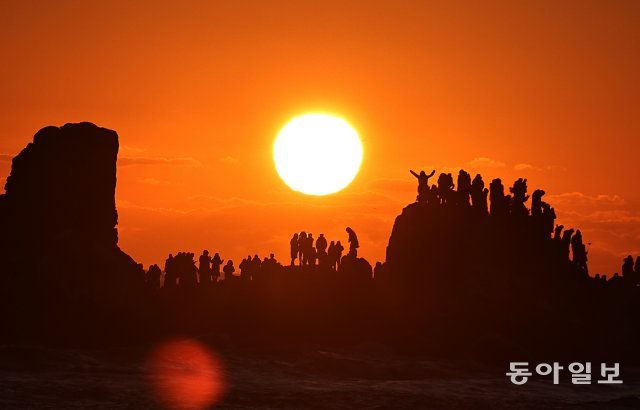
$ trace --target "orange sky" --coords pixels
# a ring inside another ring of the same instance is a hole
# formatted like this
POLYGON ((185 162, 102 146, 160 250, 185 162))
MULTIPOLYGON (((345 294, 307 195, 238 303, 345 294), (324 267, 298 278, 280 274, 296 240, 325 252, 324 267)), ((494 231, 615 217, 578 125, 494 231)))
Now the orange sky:
POLYGON ((382 259, 394 218, 415 196, 415 182, 408 169, 432 168, 451 172, 462 167, 473 174, 481 171, 486 181, 499 176, 509 184, 518 176, 528 177, 530 190, 544 188, 562 223, 581 228, 590 247, 590 272, 613 272, 627 253, 640 254, 640 192, 635 188, 640 175, 637 158, 640 153, 640 25, 640 1, 463 2, 379 1, 275 1, 129 2, 67 1, 45 2, 1 0, 0 5, 0 176, 4 179, 11 169, 8 157, 17 154, 41 127, 88 120, 119 132, 121 145, 117 193, 121 247, 142 263, 162 262, 170 251, 210 249, 235 260, 249 252, 263 254, 273 251, 286 261, 289 236, 294 231, 324 232, 329 238, 346 240, 344 226, 350 225, 359 233, 362 254, 373 261, 382 259), (276 132, 295 114, 318 110, 341 114, 359 130, 366 150, 360 174, 347 190, 320 199, 292 192, 278 179, 270 154, 276 132))

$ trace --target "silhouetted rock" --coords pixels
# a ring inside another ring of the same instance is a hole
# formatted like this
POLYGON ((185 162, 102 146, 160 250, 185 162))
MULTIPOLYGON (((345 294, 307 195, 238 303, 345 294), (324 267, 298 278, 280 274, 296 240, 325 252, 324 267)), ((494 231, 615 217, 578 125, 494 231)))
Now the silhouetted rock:
POLYGON ((134 260, 118 248, 117 225, 118 216, 115 205, 116 163, 119 145, 117 133, 86 122, 55 127, 46 127, 36 133, 32 142, 13 159, 11 172, 5 187, 6 193, 0 196, 0 255, 3 289, 7 290, 4 301, 19 314, 33 312, 36 316, 44 309, 63 308, 65 300, 79 312, 87 304, 101 305, 103 309, 126 310, 144 282, 144 277, 134 260))

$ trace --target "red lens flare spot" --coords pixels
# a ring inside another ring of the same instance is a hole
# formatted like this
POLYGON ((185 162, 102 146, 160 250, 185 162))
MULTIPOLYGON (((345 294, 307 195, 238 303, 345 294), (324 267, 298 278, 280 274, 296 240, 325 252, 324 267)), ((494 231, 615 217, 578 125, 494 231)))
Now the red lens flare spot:
POLYGON ((146 378, 156 399, 172 410, 197 410, 206 408, 215 404, 221 399, 225 389, 224 376, 220 360, 213 352, 201 343, 193 340, 185 339, 165 342, 153 350, 149 356, 145 366, 146 378))

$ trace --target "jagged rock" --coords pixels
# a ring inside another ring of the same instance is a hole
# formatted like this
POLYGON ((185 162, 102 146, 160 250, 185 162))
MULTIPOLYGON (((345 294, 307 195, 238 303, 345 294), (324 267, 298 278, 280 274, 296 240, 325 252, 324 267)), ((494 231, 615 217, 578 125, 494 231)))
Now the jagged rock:
POLYGON ((109 306, 126 302, 127 297, 140 281, 138 266, 132 258, 118 248, 117 225, 118 216, 115 205, 116 163, 119 145, 117 133, 87 122, 56 127, 45 127, 36 133, 32 142, 13 159, 11 173, 5 185, 6 193, 0 196, 0 272, 8 298, 13 300, 18 307, 23 299, 27 308, 42 309, 41 303, 57 303, 63 299, 79 302, 110 300, 109 306))

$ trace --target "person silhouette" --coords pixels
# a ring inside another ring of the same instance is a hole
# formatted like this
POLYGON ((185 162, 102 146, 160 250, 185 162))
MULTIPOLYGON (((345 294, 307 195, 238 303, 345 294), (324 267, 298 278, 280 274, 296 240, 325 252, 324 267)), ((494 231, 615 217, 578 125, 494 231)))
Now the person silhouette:
POLYGON ((534 218, 541 218, 543 211, 543 203, 542 198, 545 194, 545 190, 538 189, 533 192, 532 196, 531 211, 531 216, 534 218))
POLYGON ((468 206, 469 204, 469 197, 471 192, 472 184, 470 174, 465 171, 462 168, 459 172, 457 179, 457 192, 458 200, 461 205, 468 206))
POLYGON ((295 261, 298 257, 299 249, 299 237, 298 233, 294 233, 290 241, 290 249, 291 261, 290 265, 293 266, 295 265, 295 261))
POLYGON ((306 232, 302 231, 299 235, 298 238, 298 242, 299 262, 300 266, 304 266, 307 262, 306 252, 307 244, 307 236, 306 232))
POLYGON ((256 253, 251 261, 250 275, 249 280, 253 280, 261 274, 262 262, 257 254, 256 253))
POLYGON ((316 266, 318 255, 316 248, 312 246, 309 251, 309 262, 310 266, 316 266))
POLYGON ((440 200, 441 204, 447 204, 451 203, 452 195, 454 187, 453 178, 451 173, 440 173, 437 183, 438 193, 440 200))
POLYGON ((331 241, 328 247, 327 254, 327 258, 328 266, 333 269, 335 269, 335 262, 336 256, 335 258, 336 252, 336 246, 335 241, 331 241))
POLYGON ((316 248, 318 255, 323 255, 326 253, 327 245, 327 241, 322 232, 316 241, 316 248))
POLYGON ((251 255, 248 255, 247 258, 244 258, 239 265, 240 273, 240 278, 244 280, 248 280, 251 276, 251 262, 252 260, 251 255))
POLYGON ((308 257, 310 260, 312 250, 315 251, 313 234, 311 233, 310 232, 307 236, 306 248, 305 251, 310 256, 308 257))
POLYGON ((527 179, 520 178, 516 181, 515 181, 513 186, 509 188, 512 195, 510 203, 510 211, 512 216, 519 218, 523 218, 528 216, 529 212, 524 203, 529 199, 529 195, 527 195, 527 179))
POLYGON ((163 287, 168 288, 174 288, 177 286, 178 276, 176 262, 174 255, 170 254, 165 262, 165 270, 164 268, 165 274, 164 283, 163 287))
POLYGON ((211 259, 209 255, 209 250, 204 250, 202 255, 199 258, 198 275, 199 273, 200 284, 205 285, 211 283, 211 259))
POLYGON ((584 244, 583 243, 582 235, 580 230, 577 230, 575 234, 571 239, 571 243, 572 255, 573 257, 572 262, 581 270, 587 274, 587 252, 584 244))
POLYGON ((477 173, 472 182, 470 190, 471 200, 473 209, 478 213, 485 216, 488 212, 488 203, 487 199, 488 193, 488 189, 485 188, 485 185, 481 175, 477 173))
POLYGON ((509 199, 505 196, 504 187, 502 183, 501 179, 497 178, 491 181, 489 188, 490 192, 489 194, 490 200, 490 213, 492 217, 500 217, 506 215, 508 211, 508 207, 509 199))
POLYGON ((622 276, 626 279, 630 278, 633 276, 634 272, 634 261, 633 256, 629 255, 623 260, 622 271, 622 276))
POLYGON ((359 242, 356 234, 352 228, 348 227, 347 226, 346 231, 348 233, 349 251, 349 255, 357 256, 357 250, 359 247, 359 242))
POLYGON ((229 281, 234 279, 234 275, 235 269, 233 265, 233 261, 232 260, 228 260, 226 265, 223 267, 224 279, 225 281, 229 281))
POLYGON ((339 270, 340 268, 342 256, 344 250, 344 246, 340 243, 342 242, 338 240, 335 246, 335 259, 332 261, 334 266, 335 266, 335 270, 339 270))
POLYGON ((429 180, 435 173, 434 169, 428 176, 423 169, 419 174, 410 169, 410 173, 415 176, 418 180, 418 190, 417 201, 422 202, 426 201, 427 199, 430 188, 429 184, 429 180))
POLYGON ((220 267, 224 261, 225 260, 221 259, 218 253, 215 253, 214 257, 211 260, 212 269, 211 270, 212 278, 212 282, 215 283, 217 282, 221 274, 220 267))

